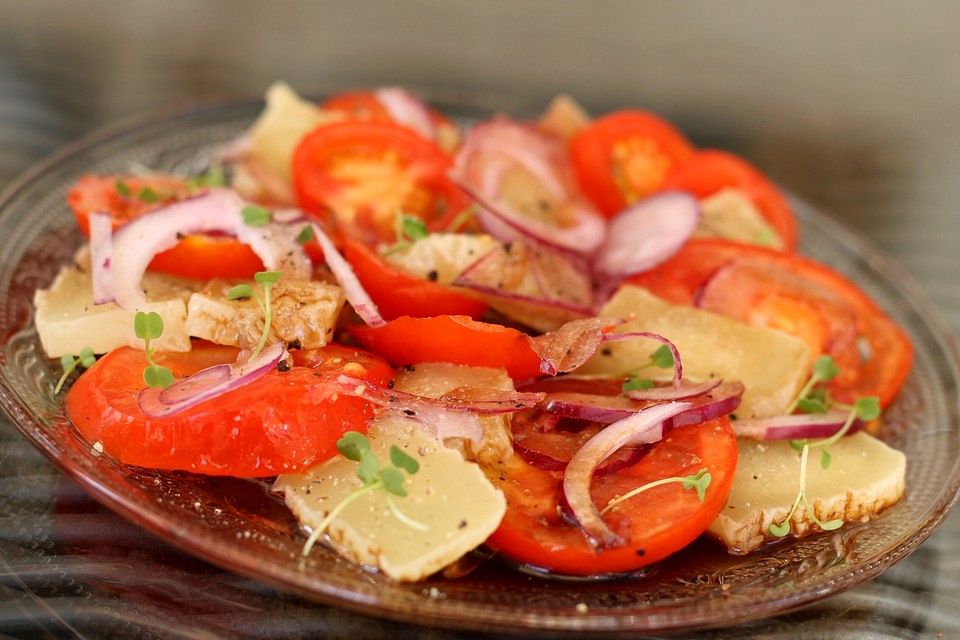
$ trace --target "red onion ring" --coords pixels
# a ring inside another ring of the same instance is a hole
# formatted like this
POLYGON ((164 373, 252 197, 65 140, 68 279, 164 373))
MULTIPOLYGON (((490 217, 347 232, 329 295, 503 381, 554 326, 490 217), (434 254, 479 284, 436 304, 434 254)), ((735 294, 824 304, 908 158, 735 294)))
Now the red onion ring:
POLYGON ((428 108, 423 102, 404 89, 396 87, 385 87, 376 90, 373 95, 387 111, 391 119, 400 124, 412 129, 427 139, 436 140, 436 130, 428 108))
POLYGON ((368 326, 379 327, 386 324, 375 303, 363 287, 349 263, 342 256, 324 231, 316 223, 310 223, 315 239, 320 246, 324 256, 324 260, 343 289, 346 298, 360 317, 368 326))
POLYGON ((563 491, 572 514, 592 545, 599 548, 621 546, 625 541, 607 526, 594 503, 590 490, 591 481, 595 471, 603 462, 620 449, 631 444, 651 444, 662 439, 667 421, 692 407, 690 402, 672 402, 652 406, 610 425, 588 441, 572 458, 566 468, 563 478, 563 491))
POLYGON ((267 270, 282 272, 286 276, 297 279, 308 279, 311 272, 311 262, 288 228, 282 225, 270 224, 256 228, 246 224, 241 213, 245 203, 235 192, 225 189, 212 189, 202 194, 185 199, 140 216, 116 232, 113 237, 113 253, 110 267, 115 301, 123 308, 132 310, 144 306, 147 301, 140 284, 144 272, 155 255, 175 245, 183 234, 221 232, 233 235, 241 242, 248 244, 263 262, 267 270))
POLYGON ((685 192, 665 192, 647 198, 630 206, 610 221, 605 242, 598 248, 593 261, 594 272, 599 280, 618 281, 624 277, 648 270, 669 258, 683 245, 696 229, 700 216, 698 200, 685 192))
POLYGON ((636 339, 648 339, 656 341, 668 347, 671 352, 673 359, 673 366, 674 370, 673 383, 674 388, 679 389, 681 383, 683 372, 682 362, 679 351, 674 343, 667 338, 659 334, 651 332, 608 332, 603 335, 603 342, 609 342, 622 341, 636 339))
POLYGON ((650 401, 682 400, 706 394, 720 385, 724 381, 720 379, 715 379, 696 384, 682 384, 678 387, 674 386, 669 387, 655 386, 649 389, 638 389, 629 391, 625 394, 633 400, 650 401))
POLYGON ((156 388, 145 388, 138 394, 138 406, 145 415, 155 418, 168 417, 228 392, 240 388, 265 374, 276 366, 287 354, 283 344, 278 342, 263 350, 258 357, 239 366, 222 364, 213 366, 177 381, 172 385, 164 389, 156 388))
POLYGON ((98 305, 110 302, 115 299, 111 267, 113 250, 112 235, 112 220, 109 214, 101 212, 96 212, 89 215, 91 270, 93 297, 94 304, 98 305))
MULTIPOLYGON (((777 440, 827 438, 832 436, 843 427, 849 416, 846 412, 832 411, 825 414, 798 414, 759 419, 739 419, 730 422, 736 436, 766 441, 777 440)), ((847 433, 852 434, 864 427, 864 423, 856 418, 847 433)))

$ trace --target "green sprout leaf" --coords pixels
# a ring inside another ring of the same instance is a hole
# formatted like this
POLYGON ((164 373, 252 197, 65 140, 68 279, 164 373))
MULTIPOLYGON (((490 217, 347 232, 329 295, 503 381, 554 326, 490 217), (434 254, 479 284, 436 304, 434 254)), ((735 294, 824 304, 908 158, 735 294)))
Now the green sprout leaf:
POLYGON ((166 388, 173 384, 174 380, 174 376, 169 368, 156 364, 152 364, 145 368, 143 374, 143 378, 148 387, 155 388, 166 388))
POLYGON ((115 188, 117 192, 121 197, 128 198, 132 196, 132 193, 130 188, 125 181, 121 180, 117 180, 115 184, 115 188))
POLYGON ((248 299, 254 296, 253 288, 248 284, 237 284, 228 291, 227 296, 229 300, 239 300, 248 299))
POLYGON ((356 462, 360 461, 362 452, 370 450, 369 440, 361 433, 354 431, 348 431, 337 441, 336 446, 339 452, 346 458, 356 462))
POLYGON ((653 388, 654 382, 649 379, 633 377, 628 379, 622 384, 621 393, 626 393, 635 390, 645 390, 653 388))
POLYGON ((428 237, 429 232, 424 221, 417 217, 404 214, 402 217, 402 226, 403 234, 412 241, 417 241, 428 237))
POLYGON ((388 467, 381 470, 380 474, 380 478, 383 484, 384 489, 390 493, 401 497, 405 497, 407 492, 404 486, 405 482, 405 478, 402 472, 397 467, 388 467))
POLYGON ((94 365, 96 361, 95 355, 91 347, 84 347, 80 352, 80 358, 79 356, 80 363, 84 368, 88 368, 94 365))
POLYGON ((370 449, 360 450, 360 458, 357 470, 357 475, 364 484, 368 484, 376 480, 380 471, 380 465, 378 460, 370 449))
POLYGON ((73 356, 69 355, 65 355, 61 357, 60 362, 61 366, 64 371, 72 371, 76 366, 76 360, 73 356))
POLYGON ((624 494, 613 498, 599 511, 601 516, 617 505, 641 493, 657 487, 673 483, 680 483, 683 489, 695 490, 700 501, 705 500, 706 491, 711 482, 712 477, 707 468, 702 468, 697 473, 688 476, 663 478, 659 480, 653 481, 631 490, 624 494))
POLYGON ((670 368, 674 366, 674 359, 673 354, 668 345, 662 345, 657 349, 655 350, 651 357, 652 365, 658 368, 665 369, 670 368))
POLYGON ((159 197, 157 193, 151 188, 145 185, 140 191, 137 196, 140 201, 147 203, 155 203, 159 201, 159 197))
POLYGON ((828 355, 821 355, 815 361, 813 367, 813 377, 819 382, 827 382, 831 381, 839 375, 840 371, 833 358, 828 355))
POLYGON ((810 397, 799 398, 797 402, 797 407, 802 413, 811 414, 823 414, 827 413, 827 408, 824 402, 818 399, 810 397))
POLYGON ((396 445, 392 445, 390 449, 390 458, 391 462, 395 467, 406 470, 409 474, 416 474, 420 467, 419 462, 396 445))
POLYGON ((769 535, 780 538, 789 534, 791 527, 789 520, 785 520, 779 524, 775 523, 771 523, 768 528, 769 535))
POLYGON ((243 208, 241 212, 244 222, 247 226, 258 227, 264 226, 272 220, 272 213, 265 208, 255 205, 248 205, 243 208))
POLYGON ((93 350, 89 347, 84 347, 80 352, 80 356, 65 355, 60 358, 60 362, 63 372, 54 389, 54 395, 59 394, 69 376, 80 366, 87 369, 95 364, 96 360, 93 350))
POLYGON ((835 519, 829 521, 823 522, 818 520, 817 523, 820 528, 825 531, 832 531, 840 528, 844 525, 843 520, 839 519, 835 519))
POLYGON ((305 244, 313 240, 315 236, 313 229, 311 225, 305 225, 301 230, 295 238, 297 242, 301 244, 305 244))
POLYGON ((164 324, 162 316, 156 312, 148 312, 139 311, 135 314, 134 323, 135 335, 139 338, 145 340, 152 340, 161 337, 164 329, 164 324))
POLYGON ((227 184, 222 165, 218 163, 212 163, 207 172, 197 175, 189 177, 186 181, 186 185, 188 189, 194 191, 203 188, 223 187, 227 184))
POLYGON ((684 489, 694 489, 696 492, 701 502, 705 501, 705 497, 706 491, 712 481, 712 477, 707 468, 702 468, 697 474, 687 477, 682 480, 682 485, 684 489))
POLYGON ((274 284, 279 281, 283 274, 281 272, 271 271, 261 271, 263 272, 258 272, 253 276, 256 282, 263 285, 274 284))
POLYGON ((866 422, 877 419, 880 415, 881 411, 878 398, 873 396, 859 398, 855 401, 853 410, 859 419, 866 422))
POLYGON ((821 453, 821 459, 820 463, 823 470, 828 470, 832 462, 832 458, 828 450, 822 448, 821 453))

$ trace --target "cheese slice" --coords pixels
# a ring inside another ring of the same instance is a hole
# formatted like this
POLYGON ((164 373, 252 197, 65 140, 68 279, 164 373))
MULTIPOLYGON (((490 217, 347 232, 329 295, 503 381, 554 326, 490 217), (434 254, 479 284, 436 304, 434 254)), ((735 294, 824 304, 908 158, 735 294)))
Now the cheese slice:
MULTIPOLYGON (((42 346, 49 357, 78 354, 86 346, 98 354, 106 353, 115 348, 126 345, 143 348, 143 341, 136 337, 134 330, 134 311, 125 310, 113 303, 98 305, 93 304, 92 279, 88 268, 76 263, 62 268, 49 288, 38 290, 34 295, 35 321, 42 346)), ((151 341, 151 346, 168 351, 190 351, 190 338, 184 327, 186 316, 186 300, 199 283, 149 272, 144 275, 141 284, 149 301, 141 311, 158 313, 164 318, 164 331, 159 339, 151 341)))
POLYGON ((405 249, 384 255, 386 261, 408 273, 423 279, 427 279, 443 284, 449 284, 469 266, 494 249, 500 244, 490 236, 483 234, 435 233, 413 243, 405 249))
MULTIPOLYGON (((723 316, 691 307, 672 305, 642 288, 628 285, 621 288, 603 307, 600 315, 621 318, 628 321, 614 330, 618 332, 645 331, 661 334, 675 343, 681 355, 685 376, 698 381, 715 377, 741 381, 745 388, 741 404, 736 413, 743 417, 768 417, 783 414, 808 375, 808 350, 804 342, 792 336, 771 329, 751 327, 723 316)), ((631 340, 609 343, 579 370, 578 374, 620 375, 645 363, 660 344, 650 340, 631 340)), ((645 369, 644 375, 656 375, 657 369, 645 369)), ((673 373, 660 370, 664 376, 673 373)))
MULTIPOLYGON (((821 468, 819 450, 811 450, 807 467, 806 492, 810 506, 821 521, 841 519, 847 522, 868 520, 901 499, 904 493, 906 462, 904 454, 863 432, 842 439, 830 447, 831 463, 827 470, 821 468)), ((740 439, 736 477, 726 506, 707 532, 722 541, 734 553, 748 553, 773 538, 767 532, 771 523, 781 523, 789 512, 799 490, 800 454, 786 441, 764 442, 740 439)), ((820 530, 813 522, 807 509, 801 503, 791 518, 792 535, 800 536, 820 530)))
POLYGON ((742 191, 732 188, 725 188, 700 202, 701 218, 693 237, 717 237, 779 249, 784 249, 784 243, 775 230, 763 217, 755 205, 742 191))
MULTIPOLYGON (((420 462, 420 470, 407 479, 405 497, 392 496, 381 490, 372 491, 353 502, 330 524, 327 533, 330 542, 338 552, 356 562, 377 567, 397 581, 414 581, 428 576, 455 561, 485 541, 500 523, 506 508, 504 496, 489 481, 477 465, 465 460, 459 451, 442 446, 415 421, 401 417, 385 416, 373 420, 368 433, 372 449, 381 464, 388 463, 391 444, 397 446, 420 462), (424 530, 411 526, 394 516, 387 502, 391 498, 404 516, 425 526, 424 530)), ((273 488, 284 492, 286 504, 303 524, 314 527, 342 500, 362 485, 356 474, 357 464, 338 456, 304 474, 281 475, 273 488)))

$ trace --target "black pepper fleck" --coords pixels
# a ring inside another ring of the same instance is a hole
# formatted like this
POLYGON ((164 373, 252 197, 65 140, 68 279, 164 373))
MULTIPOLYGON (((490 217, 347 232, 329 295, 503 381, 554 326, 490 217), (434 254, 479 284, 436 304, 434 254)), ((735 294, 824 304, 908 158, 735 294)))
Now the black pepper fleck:
POLYGON ((283 359, 278 362, 277 368, 279 372, 288 372, 291 368, 289 364, 286 359, 283 359))
POLYGON ((427 274, 427 278, 429 281, 436 282, 438 279, 439 275, 437 271, 438 270, 430 270, 427 274))
POLYGON ((294 340, 290 342, 289 342, 287 346, 288 350, 300 350, 302 349, 302 345, 300 340, 294 340))

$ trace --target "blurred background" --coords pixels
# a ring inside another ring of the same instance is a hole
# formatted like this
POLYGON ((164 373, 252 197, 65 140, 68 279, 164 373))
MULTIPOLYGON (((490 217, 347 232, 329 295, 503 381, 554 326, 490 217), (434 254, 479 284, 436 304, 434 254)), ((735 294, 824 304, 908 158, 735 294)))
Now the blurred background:
MULTIPOLYGON (((955 330, 960 328, 960 253, 955 248, 960 228, 960 4, 946 0, 920 2, 677 2, 524 0, 289 1, 185 0, 106 2, 0 0, 0 188, 31 163, 68 141, 123 116, 192 101, 260 94, 273 79, 284 78, 304 93, 319 95, 342 88, 394 84, 435 92, 470 92, 495 105, 501 95, 535 111, 561 90, 574 96, 595 113, 625 105, 650 108, 673 120, 698 144, 720 146, 742 153, 784 186, 849 223, 889 251, 921 282, 955 330)), ((316 607, 217 572, 139 534, 100 510, 26 447, 8 425, 3 424, 0 513, 12 513, 9 477, 32 477, 30 505, 36 521, 17 516, 16 531, 1 543, 0 634, 18 638, 116 635, 120 637, 279 637, 280 633, 423 637, 419 631, 316 607), (65 500, 86 518, 77 533, 92 547, 107 534, 122 551, 118 576, 154 570, 175 594, 162 606, 135 583, 108 597, 86 588, 82 575, 37 540, 45 513, 65 500), (196 614, 203 624, 175 615, 207 583, 234 590, 196 614), (239 611, 260 621, 240 624, 239 611), (68 579, 77 592, 61 590, 68 579)), ((958 586, 960 520, 954 516, 931 542, 880 580, 805 612, 721 633, 716 637, 798 637, 815 628, 832 637, 960 637, 958 586)))

